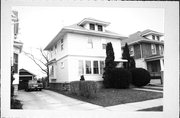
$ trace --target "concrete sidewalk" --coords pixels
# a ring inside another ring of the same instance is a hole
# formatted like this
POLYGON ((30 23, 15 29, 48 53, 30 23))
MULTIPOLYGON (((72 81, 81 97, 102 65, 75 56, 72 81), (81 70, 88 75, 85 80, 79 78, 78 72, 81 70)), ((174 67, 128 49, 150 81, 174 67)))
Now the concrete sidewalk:
POLYGON ((124 112, 127 111, 125 112, 135 111, 139 110, 153 107, 162 106, 163 104, 163 98, 159 98, 159 99, 150 100, 139 102, 130 103, 118 105, 115 106, 105 107, 106 110, 113 111, 120 111, 124 112))

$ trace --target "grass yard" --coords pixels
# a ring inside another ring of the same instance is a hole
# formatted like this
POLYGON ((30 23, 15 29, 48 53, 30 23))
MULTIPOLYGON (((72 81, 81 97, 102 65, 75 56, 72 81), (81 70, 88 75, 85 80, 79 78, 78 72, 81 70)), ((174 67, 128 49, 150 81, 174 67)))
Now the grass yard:
MULTIPOLYGON (((97 94, 97 97, 92 99, 90 99, 80 96, 73 95, 68 92, 60 91, 56 91, 57 92, 73 98, 88 102, 94 104, 99 105, 104 107, 116 105, 120 104, 136 102, 147 100, 159 98, 162 98, 163 96, 163 94, 158 92, 143 91, 139 90, 125 89, 100 89, 97 94)), ((56 90, 52 90, 54 91, 56 90)))
POLYGON ((163 111, 163 106, 157 106, 159 107, 155 107, 144 109, 138 111, 163 111))

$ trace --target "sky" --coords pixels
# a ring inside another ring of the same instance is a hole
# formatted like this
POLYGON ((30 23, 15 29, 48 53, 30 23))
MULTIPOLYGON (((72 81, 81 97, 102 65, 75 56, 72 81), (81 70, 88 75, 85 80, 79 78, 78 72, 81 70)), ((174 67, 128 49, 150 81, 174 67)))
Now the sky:
MULTIPOLYGON (((127 36, 138 31, 142 31, 148 29, 164 33, 164 8, 125 8, 103 7, 28 7, 18 7, 13 7, 13 10, 18 10, 19 24, 19 31, 18 40, 21 40, 23 43, 23 51, 30 52, 36 56, 37 58, 41 58, 40 54, 37 48, 41 48, 44 49, 48 44, 57 34, 64 26, 68 26, 79 22, 85 18, 92 18, 112 23, 106 28, 109 30, 117 33, 123 36, 127 36)), ((19 62, 19 69, 23 68, 28 70, 33 73, 41 77, 45 76, 42 72, 33 61, 26 56, 21 52, 19 62)))

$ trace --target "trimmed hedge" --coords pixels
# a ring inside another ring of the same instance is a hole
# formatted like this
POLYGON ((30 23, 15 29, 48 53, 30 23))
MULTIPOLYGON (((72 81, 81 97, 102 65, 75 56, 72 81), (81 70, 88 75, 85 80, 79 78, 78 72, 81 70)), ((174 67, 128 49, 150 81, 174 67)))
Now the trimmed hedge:
POLYGON ((72 81, 74 82, 70 82, 70 91, 72 94, 79 95, 80 94, 79 91, 79 82, 81 81, 72 81))
POLYGON ((146 70, 142 68, 134 68, 136 69, 132 69, 130 70, 132 75, 132 84, 138 87, 141 87, 147 85, 150 81, 151 77, 149 72, 146 70))
POLYGON ((93 81, 80 81, 80 85, 79 83, 80 87, 79 85, 80 95, 88 98, 93 98, 97 96, 97 92, 98 88, 97 87, 97 83, 93 81))
POLYGON ((72 81, 74 82, 70 82, 70 91, 71 93, 79 96, 79 95, 87 98, 93 98, 97 96, 97 92, 98 88, 97 83, 94 81, 72 81))
POLYGON ((122 89, 129 88, 129 86, 131 82, 131 74, 128 70, 121 68, 115 68, 114 70, 113 68, 112 77, 113 75, 112 83, 111 84, 113 88, 118 88, 122 89))

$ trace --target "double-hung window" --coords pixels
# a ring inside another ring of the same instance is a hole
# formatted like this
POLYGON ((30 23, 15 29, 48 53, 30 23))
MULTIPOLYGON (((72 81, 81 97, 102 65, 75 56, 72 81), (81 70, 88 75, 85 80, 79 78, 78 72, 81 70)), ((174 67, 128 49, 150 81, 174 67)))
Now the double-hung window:
POLYGON ((103 74, 104 72, 104 68, 105 66, 104 61, 100 61, 100 74, 103 74))
POLYGON ((95 24, 90 24, 90 30, 95 30, 95 24))
POLYGON ((103 29, 102 25, 98 25, 98 31, 103 31, 103 29))
POLYGON ((83 75, 84 73, 84 65, 83 60, 79 60, 79 75, 83 75))
POLYGON ((130 56, 134 56, 134 47, 132 46, 130 46, 129 50, 130 56))
POLYGON ((156 54, 156 45, 155 44, 151 44, 151 50, 152 54, 156 54))
POLYGON ((53 78, 54 74, 54 66, 52 65, 50 69, 50 76, 52 76, 53 78))
POLYGON ((159 45, 159 51, 160 55, 163 55, 164 49, 162 45, 159 45))
POLYGON ((91 37, 88 37, 88 48, 93 48, 93 42, 91 37))
POLYGON ((93 61, 93 73, 95 74, 99 74, 99 70, 98 61, 93 61))
POLYGON ((86 74, 91 74, 91 61, 86 61, 86 74))

